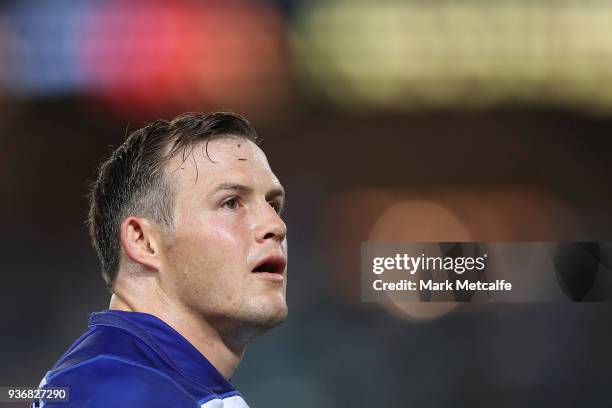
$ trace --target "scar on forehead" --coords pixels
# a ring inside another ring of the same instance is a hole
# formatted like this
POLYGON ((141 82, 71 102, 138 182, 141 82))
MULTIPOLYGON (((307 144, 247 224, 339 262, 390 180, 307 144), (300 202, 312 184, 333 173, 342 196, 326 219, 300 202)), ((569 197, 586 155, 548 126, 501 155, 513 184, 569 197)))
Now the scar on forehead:
POLYGON ((248 159, 242 158, 238 158, 239 161, 245 161, 248 159))

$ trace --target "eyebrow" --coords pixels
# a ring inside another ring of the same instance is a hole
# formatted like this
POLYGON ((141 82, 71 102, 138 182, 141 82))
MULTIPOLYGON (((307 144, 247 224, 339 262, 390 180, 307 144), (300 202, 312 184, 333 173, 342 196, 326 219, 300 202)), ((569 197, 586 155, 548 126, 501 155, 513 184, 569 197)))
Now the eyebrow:
MULTIPOLYGON (((241 184, 233 182, 223 182, 216 187, 213 191, 213 194, 220 191, 236 191, 242 193, 240 194, 248 195, 253 193, 253 189, 251 187, 241 184)), ((266 195, 266 199, 270 199, 278 197, 284 198, 285 194, 285 190, 282 186, 278 186, 268 191, 266 195)))

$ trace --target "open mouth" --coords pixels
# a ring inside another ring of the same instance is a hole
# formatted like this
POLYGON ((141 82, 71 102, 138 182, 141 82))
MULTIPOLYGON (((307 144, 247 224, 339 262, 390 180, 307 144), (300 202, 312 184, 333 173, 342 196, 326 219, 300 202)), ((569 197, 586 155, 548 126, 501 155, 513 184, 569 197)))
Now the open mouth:
POLYGON ((268 273, 282 275, 284 272, 286 265, 286 261, 284 258, 276 256, 272 256, 264 259, 258 263, 256 267, 251 271, 254 273, 268 273))

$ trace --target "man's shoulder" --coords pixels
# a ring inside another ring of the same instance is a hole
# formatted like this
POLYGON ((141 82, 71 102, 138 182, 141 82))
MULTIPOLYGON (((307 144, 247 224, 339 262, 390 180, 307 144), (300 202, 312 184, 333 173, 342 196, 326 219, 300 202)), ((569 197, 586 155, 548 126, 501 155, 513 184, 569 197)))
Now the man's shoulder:
POLYGON ((136 362, 111 355, 99 355, 61 369, 50 371, 41 384, 42 388, 57 387, 68 387, 69 399, 69 404, 61 403, 62 407, 84 406, 95 407, 132 407, 136 406, 159 407, 175 406, 180 407, 198 407, 197 401, 176 381, 159 370, 136 362))
POLYGON ((156 369, 110 355, 100 355, 63 369, 49 372, 41 384, 41 389, 60 387, 68 389, 68 401, 55 403, 51 402, 36 404, 32 407, 49 408, 75 408, 79 407, 98 408, 131 408, 135 407, 162 408, 172 407, 179 408, 206 408, 210 407, 249 408, 239 392, 233 391, 223 394, 207 393, 190 393, 189 384, 178 381, 156 369))
POLYGON ((46 375, 41 385, 45 387, 69 387, 70 401, 78 406, 86 401, 95 406, 107 406, 112 403, 115 407, 134 406, 145 403, 152 406, 197 406, 195 401, 169 373, 163 360, 145 344, 125 330, 111 327, 95 326, 89 330, 74 343, 46 375))
MULTIPOLYGON (((181 349, 181 339, 170 330, 163 332, 165 327, 159 324, 146 330, 144 326, 135 324, 126 324, 122 317, 106 313, 92 316, 90 329, 72 344, 64 354, 44 377, 40 388, 68 387, 69 403, 44 404, 38 406, 63 408, 82 407, 132 407, 136 406, 157 407, 208 407, 219 406, 239 408, 247 407, 242 397, 214 368, 203 356, 194 354, 194 348, 185 341, 181 349)), ((139 315, 130 318, 145 318, 139 315)))
POLYGON ((96 365, 99 357, 111 358, 145 366, 155 367, 159 365, 159 360, 154 351, 136 337, 130 334, 128 331, 118 328, 103 326, 93 326, 74 342, 52 368, 50 372, 58 372, 69 369, 82 365, 96 365))

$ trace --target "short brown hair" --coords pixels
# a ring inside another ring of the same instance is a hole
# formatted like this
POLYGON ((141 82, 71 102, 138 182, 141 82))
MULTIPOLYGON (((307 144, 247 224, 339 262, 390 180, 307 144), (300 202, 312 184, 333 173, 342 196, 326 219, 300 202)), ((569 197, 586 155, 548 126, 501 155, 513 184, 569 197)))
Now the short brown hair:
POLYGON ((120 225, 127 216, 138 216, 152 219, 165 228, 172 229, 175 191, 174 186, 167 178, 164 171, 167 163, 181 152, 184 160, 191 154, 196 144, 226 137, 238 137, 247 139, 257 143, 257 135, 250 123, 242 116, 228 112, 215 112, 211 113, 189 113, 181 115, 169 121, 157 120, 130 134, 122 145, 118 147, 100 167, 97 179, 92 183, 89 198, 90 205, 88 219, 89 233, 101 263, 102 273, 108 287, 111 288, 118 272, 121 252, 120 235, 120 225))

